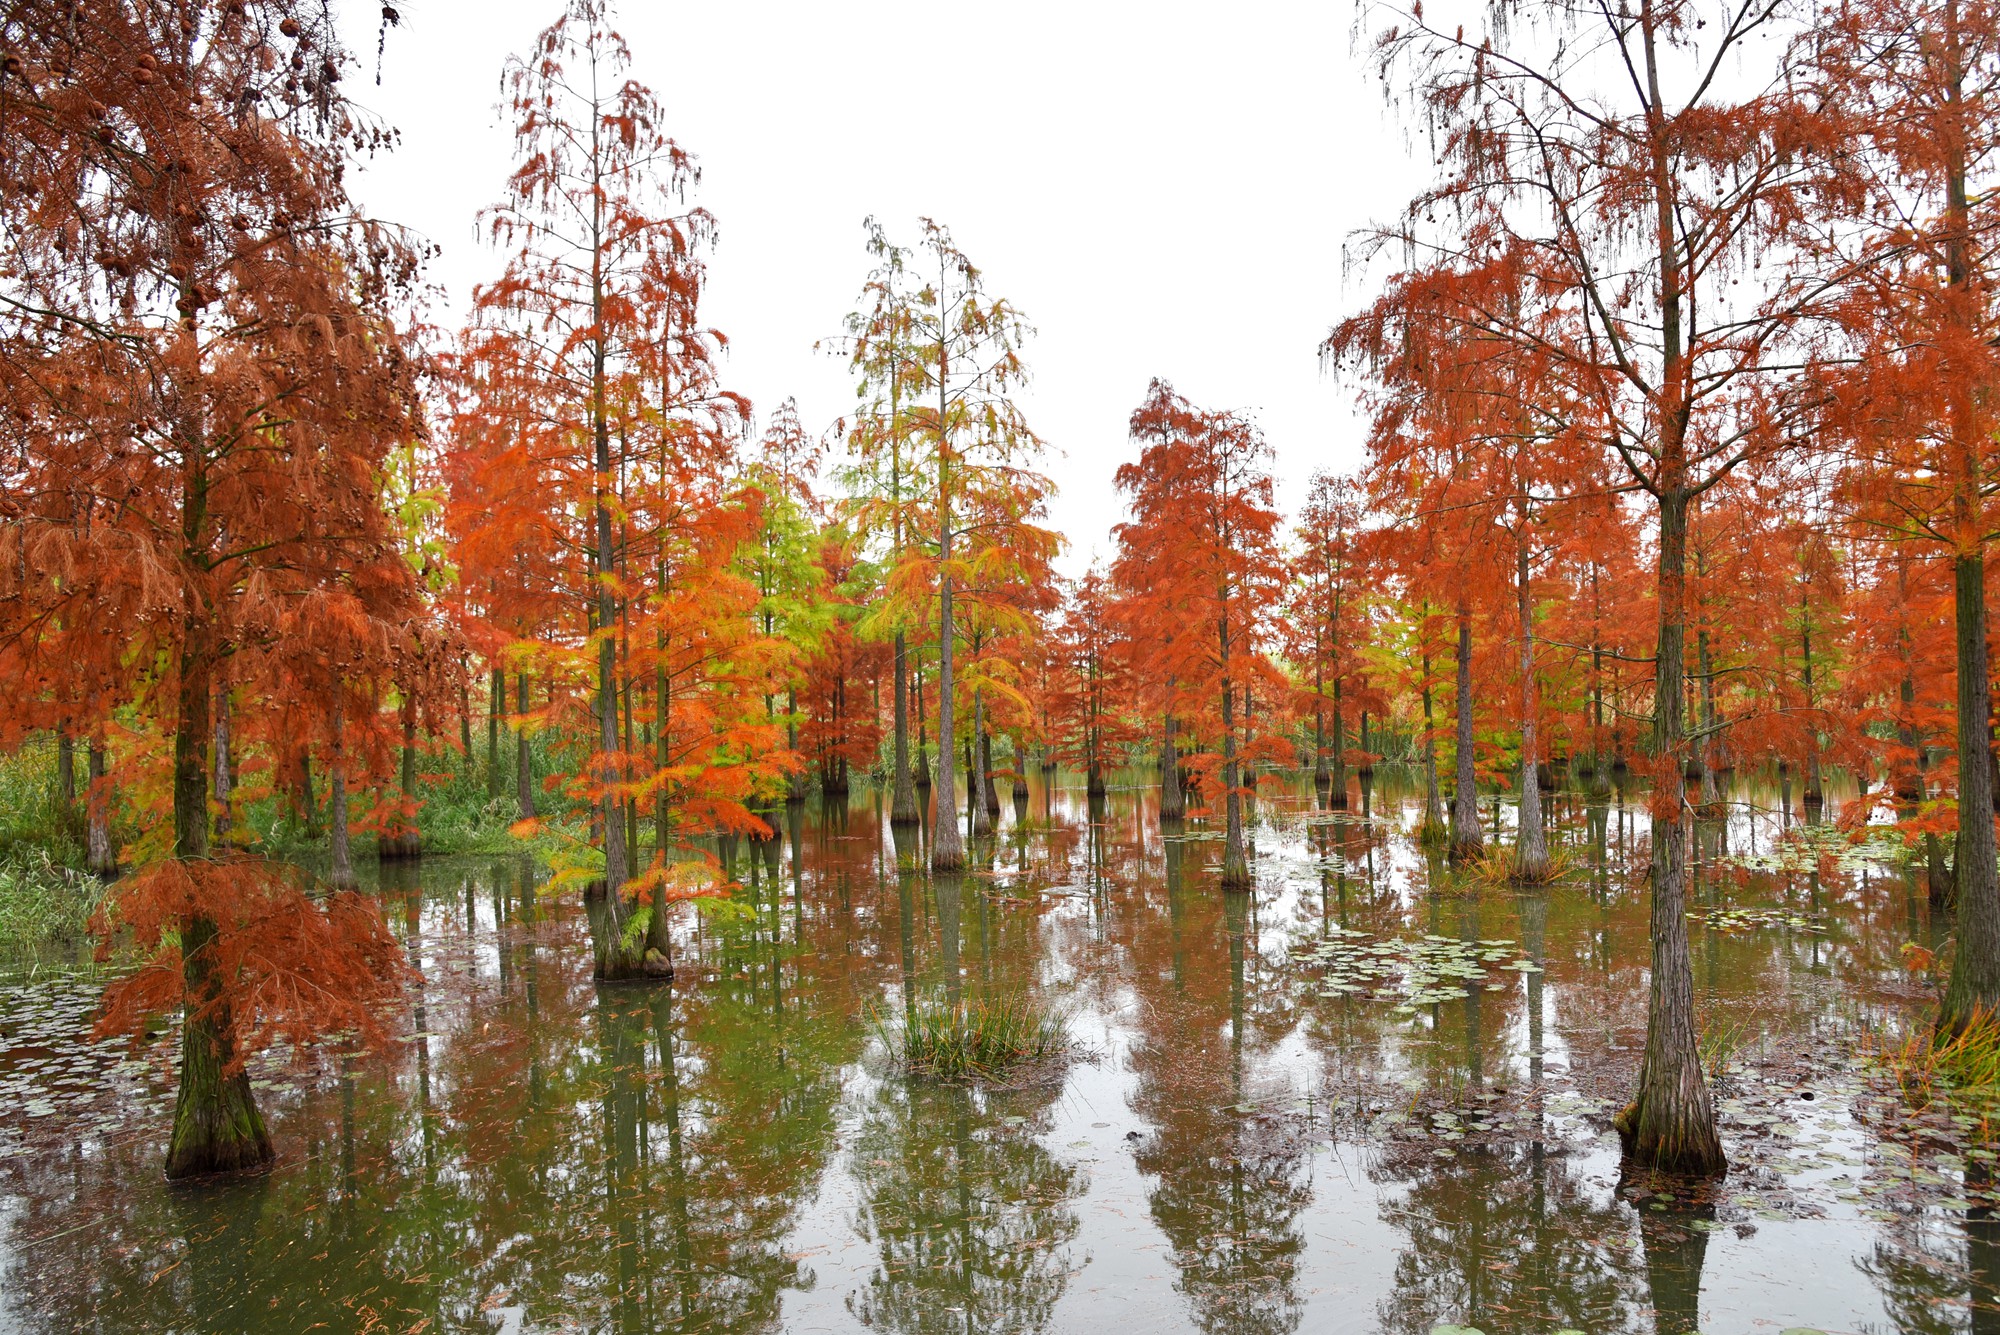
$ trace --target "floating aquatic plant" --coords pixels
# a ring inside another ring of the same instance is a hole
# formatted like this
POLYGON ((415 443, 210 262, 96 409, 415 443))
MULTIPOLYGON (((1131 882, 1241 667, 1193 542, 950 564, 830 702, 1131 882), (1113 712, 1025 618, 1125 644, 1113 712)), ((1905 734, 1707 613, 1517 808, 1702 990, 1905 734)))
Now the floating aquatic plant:
POLYGON ((1515 951, 1512 939, 1463 940, 1431 934, 1417 940, 1374 939, 1369 932, 1333 926, 1322 936, 1303 943, 1292 952, 1295 962, 1322 970, 1319 994, 1324 997, 1356 996, 1373 1000, 1400 1000, 1393 1013, 1413 1013, 1417 1007, 1468 998, 1474 988, 1501 990, 1509 985, 1492 977, 1495 969, 1526 974, 1542 972, 1539 964, 1515 951))

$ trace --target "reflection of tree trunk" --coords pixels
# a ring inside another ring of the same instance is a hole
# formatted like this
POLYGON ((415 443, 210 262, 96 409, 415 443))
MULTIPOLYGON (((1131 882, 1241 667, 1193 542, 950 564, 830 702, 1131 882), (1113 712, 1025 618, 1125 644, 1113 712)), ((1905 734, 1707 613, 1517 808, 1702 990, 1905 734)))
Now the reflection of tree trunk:
MULTIPOLYGON (((1468 1088, 1474 1092, 1484 1087, 1482 1028, 1482 989, 1479 982, 1468 980, 1465 985, 1466 996, 1464 1004, 1464 1052, 1468 1088)), ((1459 915, 1459 938, 1468 956, 1476 958, 1480 933, 1478 898, 1469 897, 1461 903, 1459 915)))
POLYGON ((1666 1203, 1666 1210, 1654 1210, 1649 1203, 1641 1204, 1637 1211, 1655 1329, 1658 1335, 1694 1335, 1699 1329, 1699 1298, 1706 1250, 1715 1212, 1713 1204, 1692 1205, 1678 1200, 1666 1203))
MULTIPOLYGON (((1538 970, 1526 974, 1527 1012, 1529 1036, 1530 1081, 1535 1091, 1534 1096, 1539 1106, 1544 1057, 1544 975, 1538 970)), ((1548 895, 1541 893, 1524 896, 1520 901, 1520 923, 1523 952, 1529 960, 1539 966, 1544 958, 1546 926, 1549 912, 1548 895)))
POLYGON ((962 982, 960 972, 960 933, 962 910, 962 877, 947 874, 933 877, 933 888, 939 915, 941 965, 948 1002, 955 1007, 962 1001, 962 982))
POLYGON ((1230 1032, 1231 1084, 1234 1105, 1243 1104, 1246 974, 1249 900, 1231 895, 1225 901, 1225 930, 1229 955, 1230 975, 1230 1032))
POLYGON ((917 988, 916 982, 914 904, 914 879, 911 875, 899 873, 898 878, 900 950, 899 954, 901 989, 904 1007, 906 1030, 914 1026, 917 988))
POLYGON ((615 1329, 628 1335, 641 1329, 637 1297, 640 1242, 634 1210, 639 1153, 640 1125, 644 1117, 643 1082, 638 1078, 643 1056, 634 1039, 629 1016, 613 1006, 600 1004, 597 1009, 600 1050, 605 1086, 600 1102, 604 1125, 605 1164, 604 1185, 606 1212, 615 1244, 611 1249, 616 1259, 616 1278, 613 1298, 615 1329))
POLYGON ((671 1270, 679 1307, 679 1328, 694 1329, 698 1291, 691 1240, 688 1179, 682 1128, 673 1013, 674 995, 670 986, 655 990, 652 1008, 660 1078, 658 1082, 663 1118, 667 1129, 668 1173, 665 1191, 667 1211, 674 1238, 674 1260, 671 1270))

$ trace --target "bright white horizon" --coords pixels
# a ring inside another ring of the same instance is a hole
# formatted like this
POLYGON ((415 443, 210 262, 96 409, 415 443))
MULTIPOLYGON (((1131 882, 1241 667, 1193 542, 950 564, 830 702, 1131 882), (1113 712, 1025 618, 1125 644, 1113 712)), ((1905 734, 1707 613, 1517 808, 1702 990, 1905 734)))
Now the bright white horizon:
MULTIPOLYGON (((645 5, 626 2, 615 16, 634 53, 633 75, 661 96, 671 132, 703 169, 697 198, 719 221, 705 318, 731 339, 724 383, 750 396, 760 418, 790 394, 809 429, 823 431, 853 404, 853 385, 841 360, 813 351, 853 305, 868 267, 861 222, 874 213, 900 240, 924 213, 946 223, 989 281, 1033 320, 1028 420, 1052 445, 1053 522, 1073 544, 1062 568, 1075 574, 1109 549, 1108 529, 1122 514, 1111 473, 1134 453, 1124 423, 1155 374, 1203 406, 1251 409, 1275 449, 1283 508, 1293 511, 1314 468, 1353 469, 1362 456, 1352 388, 1320 373, 1315 350, 1329 327, 1365 297, 1364 276, 1343 274, 1343 246, 1353 229, 1393 215, 1420 179, 1405 133, 1353 43, 1349 5, 1068 5, 1026 0, 1005 11, 912 3, 645 5)), ((403 132, 400 151, 363 169, 354 192, 373 214, 412 226, 444 249, 429 271, 445 298, 434 318, 455 327, 473 284, 495 274, 500 258, 475 235, 475 214, 496 198, 510 166, 511 130, 497 110, 501 64, 560 13, 561 0, 406 0, 374 85, 377 6, 346 3, 340 21, 361 64, 347 92, 403 132)))

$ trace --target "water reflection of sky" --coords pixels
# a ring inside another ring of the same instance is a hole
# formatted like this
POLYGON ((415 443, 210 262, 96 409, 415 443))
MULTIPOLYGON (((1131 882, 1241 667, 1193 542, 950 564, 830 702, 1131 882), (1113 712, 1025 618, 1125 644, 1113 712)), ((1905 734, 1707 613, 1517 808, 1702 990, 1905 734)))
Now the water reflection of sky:
MULTIPOLYGON (((934 880, 899 863, 874 796, 793 812, 775 857, 736 850, 745 890, 733 912, 680 921, 673 989, 595 988, 580 908, 539 897, 532 870, 508 859, 445 859, 384 871, 384 906, 424 977, 402 1053, 257 1069, 283 1161, 266 1179, 170 1193, 157 1176, 170 1080, 117 1049, 77 1049, 89 993, 65 983, 0 989, 0 1330, 621 1330, 1155 1331, 1693 1329, 1968 1330, 2000 1248, 1957 1199, 1965 1159, 1884 1145, 1882 1116, 1846 1059, 1863 1031, 1905 1025, 1922 1001, 1897 948, 1936 936, 1915 884, 1816 835, 1814 856, 1771 862, 1797 814, 1763 793, 1705 838, 1695 907, 1773 906, 1823 928, 1694 929, 1694 966, 1705 1012, 1741 1034, 1735 1068, 1717 1090, 1735 1170, 1717 1201, 1668 1200, 1623 1182, 1606 1119, 1630 1085, 1644 1026, 1647 903, 1633 866, 1647 839, 1643 804, 1615 793, 1551 795, 1571 875, 1546 895, 1470 885, 1417 847, 1420 796, 1388 769, 1351 813, 1314 812, 1312 792, 1267 778, 1255 805, 1258 894, 1227 900, 1213 885, 1220 848, 1201 825, 1164 839, 1137 776, 1100 804, 1038 782, 965 877, 934 880), (882 1039, 911 999, 1035 990, 1067 1009, 1079 1059, 1017 1088, 939 1088, 896 1073, 882 1039), (1545 972, 1492 968, 1465 996, 1396 1014, 1391 1001, 1322 993, 1308 956, 1335 928, 1376 941, 1495 942, 1545 972)), ((1483 803, 1490 834, 1513 817, 1483 803)))

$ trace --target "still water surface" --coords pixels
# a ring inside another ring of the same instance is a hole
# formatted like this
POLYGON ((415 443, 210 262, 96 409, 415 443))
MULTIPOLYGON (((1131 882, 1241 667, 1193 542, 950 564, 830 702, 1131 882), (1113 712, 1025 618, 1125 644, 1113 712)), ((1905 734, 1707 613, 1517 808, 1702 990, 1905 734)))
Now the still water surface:
POLYGON ((1643 1036, 1647 951, 1643 801, 1616 791, 1554 798, 1571 875, 1538 895, 1457 879, 1415 846, 1421 796, 1386 771, 1353 813, 1316 812, 1311 786, 1267 777, 1255 811, 1257 894, 1225 897, 1215 887, 1220 845, 1199 825, 1164 839, 1141 776, 1092 805, 1077 785, 1035 783, 964 877, 929 877, 916 846, 901 861, 875 794, 792 811, 780 841, 739 851, 740 903, 684 922, 672 987, 595 987, 583 908, 538 894, 535 868, 515 859, 438 859, 382 870, 379 892, 421 975, 402 1052, 257 1069, 281 1164, 255 1180, 170 1190, 158 1175, 171 1085, 156 1056, 77 1044, 93 993, 63 981, 0 987, 0 1330, 197 1332, 1104 1331, 1582 1331, 1989 1330, 1999 1325, 2000 1232, 1975 1191, 1985 1152, 1960 1144, 1945 1109, 1912 1117, 1853 1058, 1921 1022, 1929 981, 1905 969, 1904 942, 1936 943, 1921 892, 1899 869, 1871 863, 1823 826, 1783 843, 1792 819, 1752 793, 1705 841, 1694 963, 1707 1026, 1730 1050, 1718 1092, 1733 1174, 1712 1197, 1622 1179, 1609 1118, 1630 1087, 1643 1036), (900 1075, 882 1041, 913 998, 1027 992, 1067 1011, 1076 1058, 1005 1088, 940 1086, 900 1075))

